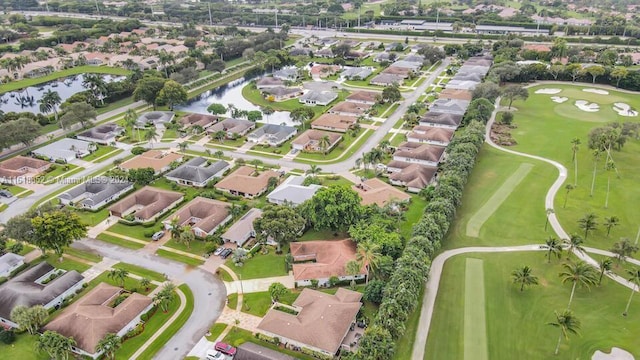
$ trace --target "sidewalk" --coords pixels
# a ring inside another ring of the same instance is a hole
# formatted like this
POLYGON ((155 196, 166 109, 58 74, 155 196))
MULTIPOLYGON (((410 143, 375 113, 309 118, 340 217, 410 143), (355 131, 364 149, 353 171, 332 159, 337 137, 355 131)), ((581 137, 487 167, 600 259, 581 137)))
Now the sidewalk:
MULTIPOLYGON (((268 291, 270 285, 276 282, 280 282, 286 287, 290 289, 295 288, 295 280, 292 274, 285 276, 254 279, 244 280, 238 280, 231 282, 224 282, 228 294, 233 293, 251 293, 268 291)), ((231 272, 233 278, 235 274, 231 272)))

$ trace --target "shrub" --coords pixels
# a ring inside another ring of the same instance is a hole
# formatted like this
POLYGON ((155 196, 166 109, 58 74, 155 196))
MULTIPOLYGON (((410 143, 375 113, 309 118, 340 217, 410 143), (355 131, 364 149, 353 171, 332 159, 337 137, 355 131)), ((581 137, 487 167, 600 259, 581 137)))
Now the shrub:
POLYGON ((139 155, 145 152, 147 150, 144 147, 136 146, 131 149, 131 153, 134 155, 139 155))
POLYGON ((501 123, 507 125, 511 125, 511 122, 512 124, 514 118, 514 114, 511 112, 504 112, 502 115, 501 119, 501 123))
POLYGON ((0 327, 0 341, 5 344, 10 344, 14 342, 15 340, 15 335, 14 331, 10 330, 4 330, 4 329, 0 327))

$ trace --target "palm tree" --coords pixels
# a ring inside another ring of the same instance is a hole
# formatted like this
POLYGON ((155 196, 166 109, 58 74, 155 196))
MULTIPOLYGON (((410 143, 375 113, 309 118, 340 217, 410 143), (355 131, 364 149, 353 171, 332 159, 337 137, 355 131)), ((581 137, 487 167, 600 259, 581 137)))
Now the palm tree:
POLYGON ((547 228, 549 221, 549 216, 552 214, 554 214, 554 209, 552 208, 547 208, 546 211, 546 218, 545 225, 544 229, 546 233, 547 229, 547 228))
POLYGON ((317 176, 322 170, 321 168, 314 164, 312 164, 309 169, 304 172, 308 175, 313 176, 317 176))
POLYGON ((179 238, 179 242, 183 243, 188 247, 186 248, 190 249, 190 244, 195 238, 192 228, 190 225, 188 225, 183 227, 183 230, 179 238))
POLYGON ((318 141, 318 145, 322 151, 325 156, 326 156, 327 152, 328 147, 329 148, 331 141, 330 143, 330 139, 328 135, 324 135, 326 136, 322 136, 318 141))
POLYGON ((273 108, 270 106, 265 106, 261 108, 261 110, 267 121, 267 125, 269 122, 269 116, 275 112, 273 108))
POLYGON ((576 287, 579 285, 588 289, 591 285, 595 284, 597 276, 594 267, 583 261, 581 260, 574 262, 563 263, 563 271, 559 275, 561 278, 563 283, 570 282, 573 284, 567 309, 569 309, 574 296, 576 287))
POLYGON ((512 272, 513 282, 520 285, 520 291, 523 291, 525 286, 536 285, 538 284, 538 278, 532 274, 532 269, 528 266, 525 265, 517 269, 512 272))
POLYGON ((597 149, 593 151, 593 160, 594 164, 592 180, 590 194, 591 197, 593 197, 593 192, 594 194, 596 176, 597 170, 597 166, 599 159, 600 155, 600 151, 597 149))
POLYGON ((117 334, 111 333, 107 333, 98 343, 96 347, 96 352, 102 352, 107 359, 115 359, 115 354, 122 344, 122 340, 117 334))
POLYGON ((606 162, 605 169, 607 172, 607 189, 605 201, 605 208, 608 208, 608 204, 610 191, 610 182, 611 170, 615 170, 616 168, 615 164, 612 160, 606 162))
POLYGON ((571 143, 572 145, 572 161, 574 164, 574 186, 577 186, 578 170, 578 166, 577 153, 579 149, 579 146, 581 143, 580 139, 576 137, 576 138, 572 139, 571 143))
POLYGON ((235 219, 240 216, 243 212, 243 211, 242 207, 232 202, 231 207, 229 207, 229 212, 233 219, 235 219))
POLYGON ((156 142, 159 135, 157 134, 156 129, 155 127, 150 127, 146 129, 143 136, 145 141, 148 141, 150 144, 153 149, 153 143, 155 140, 156 142))
POLYGON ((108 272, 107 277, 115 281, 119 281, 121 283, 121 287, 124 288, 125 284, 125 281, 129 274, 130 273, 126 270, 122 269, 113 269, 108 272))
POLYGON ((380 245, 369 241, 363 241, 358 244, 357 249, 356 259, 361 265, 365 267, 366 271, 366 283, 368 283, 369 277, 371 272, 374 272, 377 267, 381 254, 379 253, 380 245))
POLYGON ((149 291, 149 289, 151 282, 148 278, 144 277, 142 278, 141 278, 139 282, 140 286, 144 287, 145 289, 145 291, 149 291))
POLYGON ((359 169, 363 162, 363 159, 361 158, 357 158, 355 161, 355 166, 358 170, 359 169))
POLYGON ((159 62, 163 67, 165 72, 166 78, 169 78, 168 72, 168 68, 170 64, 171 64, 175 61, 175 57, 171 54, 163 50, 158 54, 158 58, 159 62))
POLYGON ((566 206, 568 198, 570 192, 575 189, 575 186, 571 184, 566 184, 565 187, 566 195, 565 193, 565 198, 563 206, 563 208, 566 208, 566 206))
POLYGON ((555 352, 556 356, 558 354, 562 338, 568 339, 569 334, 577 334, 580 327, 580 322, 571 311, 567 309, 561 313, 555 312, 556 321, 547 324, 555 327, 560 328, 561 334, 560 334, 555 352))
POLYGON ((549 237, 545 242, 545 243, 547 249, 547 253, 548 263, 552 262, 551 261, 551 256, 554 255, 558 258, 560 258, 561 257, 562 249, 561 243, 555 238, 553 237, 549 237))
POLYGON ((578 220, 579 226, 580 229, 584 230, 584 240, 586 241, 589 232, 597 229, 597 217, 594 213, 590 213, 588 214, 587 214, 582 218, 578 220))
MULTIPOLYGON (((40 103, 40 112, 47 113, 52 112, 54 113, 55 121, 59 123, 58 109, 58 105, 60 105, 62 101, 58 92, 49 89, 45 92, 40 100, 37 101, 40 103)), ((62 125, 59 126, 62 127, 62 125)))
MULTIPOLYGON (((348 262, 347 262, 345 266, 345 271, 348 275, 353 276, 355 276, 359 274, 361 270, 362 266, 361 265, 358 261, 353 260, 348 262)), ((354 288, 355 286, 355 280, 351 280, 351 287, 354 288)))
POLYGON ((166 283, 160 291, 155 295, 153 299, 157 306, 161 308, 161 309, 165 314, 168 310, 168 308, 175 296, 175 285, 171 283, 166 283))
POLYGON ((36 346, 37 350, 46 352, 50 358, 58 360, 67 360, 69 357, 69 353, 76 344, 76 341, 72 338, 68 338, 54 331, 46 330, 41 336, 37 338, 36 346))
POLYGON ((188 148, 189 144, 188 142, 184 141, 180 143, 179 142, 178 146, 180 150, 181 151, 183 152, 188 148))
MULTIPOLYGON (((128 109, 125 113, 124 118, 124 122, 125 128, 129 129, 129 130, 132 136, 133 134, 134 129, 138 116, 135 110, 133 109, 128 109)), ((140 134, 138 129, 138 141, 140 141, 140 134)))
POLYGON ((106 87, 106 83, 102 76, 98 74, 83 74, 83 80, 82 85, 89 90, 92 96, 93 100, 93 105, 96 106, 99 99, 104 104, 104 95, 107 91, 106 87))
POLYGON ((583 240, 580 236, 576 234, 572 234, 569 239, 564 239, 564 242, 567 246, 568 253, 567 255, 567 259, 569 259, 570 254, 576 252, 584 253, 585 251, 584 247, 582 246, 583 242, 583 240))
POLYGON ((599 263, 600 273, 598 282, 598 286, 602 285, 601 284, 604 273, 611 270, 613 263, 613 261, 609 258, 607 257, 602 259, 599 263))
POLYGON ((619 225, 619 218, 616 216, 611 216, 609 217, 605 217, 605 221, 604 226, 606 227, 607 231, 607 237, 609 237, 611 229, 616 226, 619 225))
POLYGON ((177 241, 180 237, 181 234, 183 230, 180 225, 179 223, 179 219, 176 215, 170 220, 169 225, 169 226, 171 237, 172 239, 177 241))
POLYGON ((635 269, 631 270, 627 270, 629 277, 627 280, 632 283, 631 294, 628 301, 624 313, 623 311, 623 316, 627 316, 630 305, 634 294, 637 290, 635 289, 640 289, 640 269, 635 269))

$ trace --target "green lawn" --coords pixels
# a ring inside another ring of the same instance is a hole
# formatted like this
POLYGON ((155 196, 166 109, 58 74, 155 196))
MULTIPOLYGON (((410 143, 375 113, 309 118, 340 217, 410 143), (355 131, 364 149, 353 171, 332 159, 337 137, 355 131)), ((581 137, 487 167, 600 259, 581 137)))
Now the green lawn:
MULTIPOLYGON (((36 248, 32 246, 25 243, 22 243, 23 247, 22 251, 19 252, 18 255, 24 256, 36 248)), ((11 239, 7 239, 6 244, 6 248, 9 249, 17 242, 11 239)))
POLYGON ((53 181, 55 177, 60 177, 66 175, 68 176, 72 173, 82 170, 84 168, 71 164, 54 164, 51 166, 55 166, 53 170, 42 174, 38 178, 39 181, 45 183, 53 181))
POLYGON ((287 275, 285 268, 285 255, 276 255, 274 249, 270 249, 269 254, 264 255, 259 252, 255 254, 253 258, 247 260, 242 267, 235 266, 231 258, 228 259, 225 264, 240 277, 240 275, 243 280, 287 275))
POLYGON ((164 245, 166 246, 175 249, 191 253, 197 255, 201 256, 205 254, 206 250, 205 250, 207 243, 202 240, 195 240, 190 243, 188 247, 183 243, 176 242, 173 238, 164 245))
POLYGON ((210 329, 210 335, 205 337, 210 341, 215 341, 226 328, 228 324, 220 323, 215 323, 210 329))
MULTIPOLYGON (((256 316, 263 317, 272 305, 271 297, 268 291, 266 292, 260 292, 244 294, 242 311, 256 316)), ((300 294, 300 290, 289 290, 286 294, 279 299, 280 303, 291 305, 297 298, 300 294)))
POLYGON ((313 164, 332 163, 338 162, 349 157, 357 151, 367 140, 373 133, 374 131, 370 129, 365 129, 364 132, 360 132, 356 137, 346 134, 343 136, 343 140, 326 155, 318 153, 300 153, 294 160, 298 162, 313 164), (351 147, 348 151, 349 145, 351 147))
POLYGON ((89 251, 84 251, 69 247, 65 248, 65 254, 71 255, 75 257, 83 259, 90 262, 96 263, 101 262, 103 258, 99 255, 89 251))
POLYGON ((63 258, 60 262, 57 255, 51 253, 47 254, 45 258, 40 257, 35 261, 45 261, 57 268, 63 269, 68 271, 75 270, 81 273, 91 268, 91 266, 81 262, 67 258, 63 258))
POLYGON ((586 245, 606 249, 621 237, 635 238, 638 230, 637 220, 640 215, 640 208, 635 205, 640 201, 640 189, 637 185, 640 180, 640 167, 637 166, 640 152, 640 140, 629 138, 621 151, 613 151, 612 155, 621 178, 612 175, 608 209, 605 205, 608 174, 604 170, 604 158, 601 158, 596 168, 597 172, 593 197, 590 196, 594 165, 592 153, 588 146, 588 134, 592 128, 602 126, 607 122, 616 121, 622 122, 629 121, 638 122, 639 117, 626 117, 620 116, 612 110, 612 103, 617 102, 627 103, 636 109, 640 107, 640 97, 609 90, 610 95, 591 94, 580 90, 590 86, 554 85, 545 88, 557 88, 563 91, 556 96, 568 97, 569 100, 561 104, 552 102, 549 95, 533 93, 542 86, 530 88, 530 97, 526 102, 515 101, 513 106, 519 110, 514 112, 517 128, 511 133, 519 144, 512 149, 553 159, 563 164, 569 171, 567 182, 573 184, 575 180, 571 146, 571 140, 577 137, 582 141, 578 153, 578 169, 577 188, 569 193, 566 209, 563 205, 566 191, 561 190, 556 198, 555 211, 567 233, 583 233, 579 230, 577 220, 592 211, 599 217, 598 222, 602 225, 605 217, 616 216, 620 219, 620 225, 611 230, 611 235, 607 238, 605 228, 601 225, 598 230, 589 235, 586 245), (589 113, 580 110, 573 104, 576 99, 580 99, 600 104, 600 111, 589 113))
POLYGON ((166 250, 160 249, 155 253, 158 255, 165 258, 176 261, 195 267, 202 265, 204 262, 204 260, 201 260, 168 251, 166 250))
POLYGON ((140 249, 145 246, 142 244, 131 241, 107 234, 102 233, 97 235, 97 239, 106 242, 123 247, 133 249, 140 249))
POLYGON ((315 230, 311 228, 304 233, 298 240, 299 241, 322 240, 343 239, 349 237, 348 233, 335 232, 330 230, 315 230))
POLYGON ((3 185, 2 188, 3 189, 7 190, 13 194, 14 196, 18 196, 20 198, 24 197, 33 193, 33 191, 32 190, 28 190, 22 187, 15 185, 3 185))
POLYGON ((111 267, 118 269, 123 269, 129 272, 129 273, 137 275, 146 278, 150 280, 154 280, 160 282, 164 282, 165 278, 162 274, 136 265, 125 263, 120 262, 111 267))
POLYGON ((234 326, 230 332, 224 337, 223 341, 233 346, 238 346, 246 342, 250 342, 269 348, 273 350, 293 356, 298 359, 305 360, 315 360, 315 358, 301 353, 285 349, 281 349, 277 346, 273 344, 263 341, 256 339, 251 332, 243 329, 238 328, 234 326))
POLYGON ((109 215, 109 211, 107 206, 102 209, 94 212, 92 211, 79 209, 75 211, 76 213, 81 219, 83 223, 89 226, 94 226, 105 220, 109 215))
MULTIPOLYGON (((146 295, 153 291, 157 286, 150 283, 148 290, 140 285, 140 281, 131 277, 126 277, 124 284, 124 289, 131 291, 134 290, 144 295, 146 295)), ((108 271, 101 274, 89 283, 95 286, 100 283, 103 282, 116 286, 121 287, 122 283, 118 280, 112 279, 108 277, 108 271)))
MULTIPOLYGON (((510 253, 506 254, 472 254, 451 258, 445 265, 426 349, 425 359, 463 359, 464 342, 463 337, 465 296, 464 275, 466 258, 484 259, 485 286, 488 353, 490 359, 512 359, 515 353, 521 359, 541 359, 552 358, 559 330, 546 324, 555 320, 553 311, 562 311, 567 305, 571 289, 570 284, 562 284, 557 274, 562 270, 558 261, 547 264, 542 253, 510 253), (522 292, 511 281, 511 271, 524 264, 531 266, 541 285, 530 288, 522 292)), ((592 287, 590 291, 583 289, 577 289, 572 305, 572 310, 581 322, 580 336, 571 336, 569 341, 563 341, 558 358, 567 359, 590 359, 596 350, 608 351, 612 347, 620 347, 634 354, 640 353, 640 344, 637 340, 637 335, 640 330, 640 300, 633 301, 627 318, 622 316, 630 290, 606 278, 601 287, 592 287)))
POLYGON ((93 73, 119 75, 126 75, 131 72, 123 68, 115 68, 103 66, 91 66, 87 65, 85 66, 80 66, 55 72, 46 76, 21 80, 0 85, 0 94, 19 89, 62 78, 78 74, 93 73))
POLYGON ((83 158, 83 160, 88 161, 96 162, 96 163, 104 161, 113 156, 118 154, 123 151, 114 147, 108 146, 100 146, 97 150, 89 155, 83 158), (108 157, 105 155, 110 154, 108 157))
POLYGON ((15 342, 9 345, 0 342, 0 352, 5 359, 46 360, 51 358, 45 353, 36 351, 37 335, 30 335, 26 332, 16 336, 15 342))
POLYGON ((128 225, 119 222, 109 227, 107 231, 119 234, 141 240, 146 241, 151 241, 150 237, 145 236, 145 232, 152 232, 161 230, 161 224, 150 227, 145 227, 139 224, 133 225, 128 225))
POLYGON ((411 235, 413 225, 419 221, 423 214, 425 208, 427 204, 427 201, 419 196, 415 195, 411 197, 411 202, 407 210, 404 214, 404 219, 400 225, 400 234, 406 238, 409 238, 411 235))
POLYGON ((174 129, 166 129, 163 134, 162 139, 163 140, 174 140, 179 138, 178 132, 174 129))
POLYGON ((227 306, 231 309, 236 309, 238 302, 238 295, 237 293, 233 293, 233 294, 228 295, 227 299, 228 301, 227 306))
POLYGON ((194 305, 194 298, 192 292, 186 284, 183 284, 178 287, 185 295, 186 301, 185 307, 177 318, 165 330, 157 339, 152 342, 138 359, 152 359, 156 353, 160 350, 173 335, 175 335, 186 322, 193 311, 194 305))

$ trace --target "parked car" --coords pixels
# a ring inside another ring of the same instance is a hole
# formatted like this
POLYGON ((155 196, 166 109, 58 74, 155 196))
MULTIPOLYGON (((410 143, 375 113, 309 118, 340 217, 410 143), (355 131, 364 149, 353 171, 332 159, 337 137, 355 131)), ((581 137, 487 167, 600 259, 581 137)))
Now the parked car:
POLYGON ((211 350, 207 351, 206 359, 209 360, 223 360, 225 359, 225 355, 222 353, 218 351, 214 350, 211 350))
POLYGON ((224 247, 220 247, 218 248, 214 251, 213 255, 217 256, 221 254, 225 249, 224 247))
POLYGON ((234 251, 228 248, 226 248, 220 255, 220 257, 223 259, 225 259, 228 258, 232 253, 234 251))
POLYGON ((5 189, 1 190, 0 191, 0 196, 3 197, 9 198, 13 197, 13 194, 7 190, 3 190, 5 189))
POLYGON ((215 345, 215 350, 216 350, 224 354, 234 356, 236 353, 236 348, 226 343, 222 342, 217 342, 215 345))
POLYGON ((152 239, 153 241, 157 241, 163 237, 165 233, 166 232, 162 231, 163 230, 157 232, 152 235, 152 239))

